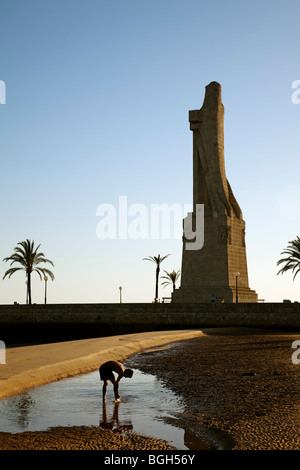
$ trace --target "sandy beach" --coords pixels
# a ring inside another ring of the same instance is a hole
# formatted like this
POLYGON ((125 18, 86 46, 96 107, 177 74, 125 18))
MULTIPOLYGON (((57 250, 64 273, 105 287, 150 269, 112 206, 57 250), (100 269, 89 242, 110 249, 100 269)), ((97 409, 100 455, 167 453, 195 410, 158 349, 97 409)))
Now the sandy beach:
MULTIPOLYGON (((292 342, 300 337, 299 333, 229 328, 223 329, 191 330, 145 333, 104 338, 98 338, 62 343, 9 348, 6 352, 6 364, 0 366, 1 398, 17 393, 25 389, 62 378, 90 372, 98 368, 99 364, 109 359, 123 360, 140 370, 154 374, 169 388, 184 400, 185 408, 184 413, 176 414, 169 421, 185 430, 187 439, 191 436, 201 437, 207 444, 206 449, 259 450, 296 450, 300 449, 299 430, 299 414, 300 366, 292 362, 292 342)), ((171 449, 170 445, 163 441, 134 433, 119 434, 95 427, 56 428, 41 432, 9 433, 0 432, 0 449, 64 450, 123 450, 136 449, 140 450, 171 449)))
POLYGON ((172 347, 138 355, 132 359, 132 364, 146 372, 154 373, 164 382, 167 387, 184 399, 185 411, 168 421, 186 430, 187 435, 201 436, 218 449, 243 450, 300 450, 299 426, 300 422, 300 365, 292 363, 292 342, 300 338, 299 334, 289 334, 285 332, 230 328, 226 329, 216 329, 203 330, 206 336, 189 340, 172 347))

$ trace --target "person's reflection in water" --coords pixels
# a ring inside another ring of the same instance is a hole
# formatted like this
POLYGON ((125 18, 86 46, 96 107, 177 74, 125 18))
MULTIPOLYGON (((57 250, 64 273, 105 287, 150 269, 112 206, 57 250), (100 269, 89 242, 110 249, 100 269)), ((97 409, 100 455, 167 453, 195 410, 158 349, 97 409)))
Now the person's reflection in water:
POLYGON ((126 430, 131 430, 134 428, 130 420, 127 424, 126 422, 120 424, 119 419, 119 410, 120 402, 114 402, 114 406, 112 418, 109 421, 107 414, 107 409, 106 404, 104 401, 102 404, 102 420, 100 420, 100 427, 106 429, 110 429, 114 432, 122 432, 126 430))

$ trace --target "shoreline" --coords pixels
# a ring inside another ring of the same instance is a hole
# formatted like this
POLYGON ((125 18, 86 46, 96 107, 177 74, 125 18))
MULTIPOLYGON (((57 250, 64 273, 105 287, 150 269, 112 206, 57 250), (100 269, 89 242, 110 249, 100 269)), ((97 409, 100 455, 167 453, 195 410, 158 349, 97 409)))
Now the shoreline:
POLYGON ((0 365, 0 400, 6 397, 20 393, 29 388, 35 387, 66 378, 95 371, 104 362, 111 360, 124 360, 130 356, 148 348, 202 336, 205 334, 200 330, 175 330, 173 331, 160 331, 121 335, 53 343, 7 348, 6 353, 6 363, 0 365))

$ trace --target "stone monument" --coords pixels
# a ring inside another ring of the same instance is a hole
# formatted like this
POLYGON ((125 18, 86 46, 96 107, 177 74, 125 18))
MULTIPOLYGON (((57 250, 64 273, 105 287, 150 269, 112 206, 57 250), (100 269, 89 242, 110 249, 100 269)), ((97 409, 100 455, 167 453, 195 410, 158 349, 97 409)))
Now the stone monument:
POLYGON ((193 211, 191 215, 194 226, 197 208, 204 205, 204 242, 201 249, 187 249, 187 239, 183 235, 183 244, 181 278, 181 286, 173 292, 172 303, 191 303, 211 302, 213 295, 219 302, 257 302, 257 293, 249 288, 245 240, 245 225, 240 207, 235 198, 225 173, 224 149, 224 109, 221 98, 221 86, 216 82, 211 82, 207 87, 202 109, 190 111, 189 116, 190 128, 193 133, 193 211))

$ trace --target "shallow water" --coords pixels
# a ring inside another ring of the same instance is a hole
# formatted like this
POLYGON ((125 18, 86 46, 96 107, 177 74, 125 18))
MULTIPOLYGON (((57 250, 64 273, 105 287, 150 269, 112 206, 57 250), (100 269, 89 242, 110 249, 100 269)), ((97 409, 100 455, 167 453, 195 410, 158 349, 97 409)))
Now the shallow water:
POLYGON ((45 430, 57 426, 98 426, 115 430, 131 430, 135 432, 167 441, 180 450, 191 449, 201 448, 201 442, 197 443, 197 437, 187 442, 182 429, 170 425, 163 422, 162 418, 183 412, 183 406, 180 399, 171 391, 165 388, 156 377, 135 369, 133 379, 123 378, 120 383, 121 403, 115 403, 113 394, 112 383, 108 387, 105 406, 102 402, 102 382, 100 382, 98 371, 88 374, 63 380, 28 390, 21 394, 0 401, 0 431, 16 433, 17 432, 45 430))

